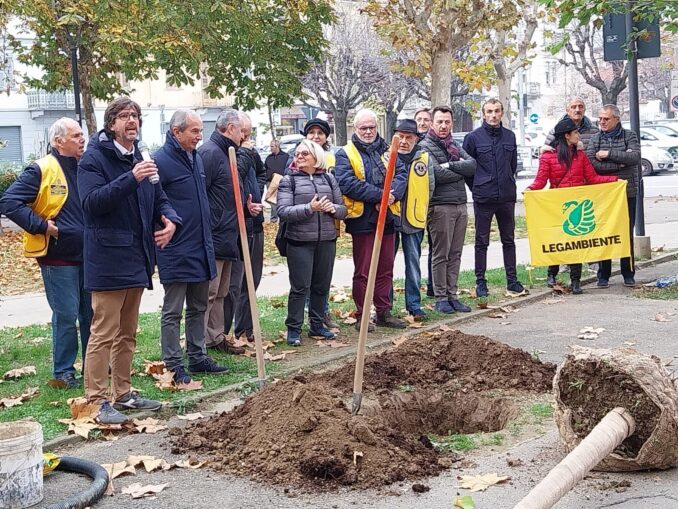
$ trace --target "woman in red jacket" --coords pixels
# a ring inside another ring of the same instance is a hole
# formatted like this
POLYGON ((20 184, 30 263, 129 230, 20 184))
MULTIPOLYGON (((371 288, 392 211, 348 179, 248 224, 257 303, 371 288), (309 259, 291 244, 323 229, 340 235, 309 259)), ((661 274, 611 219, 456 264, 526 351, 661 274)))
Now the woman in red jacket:
MULTIPOLYGON (((555 151, 547 151, 540 156, 538 172, 534 182, 525 190, 536 190, 543 189, 548 181, 551 189, 612 182, 617 180, 617 176, 602 176, 597 174, 583 150, 578 150, 578 144, 580 140, 580 134, 575 123, 568 117, 559 122, 554 128, 555 142, 555 151)), ((583 294, 580 284, 582 264, 569 264, 571 283, 572 294, 583 294)), ((547 285, 551 287, 555 286, 560 265, 553 265, 548 267, 547 285)))

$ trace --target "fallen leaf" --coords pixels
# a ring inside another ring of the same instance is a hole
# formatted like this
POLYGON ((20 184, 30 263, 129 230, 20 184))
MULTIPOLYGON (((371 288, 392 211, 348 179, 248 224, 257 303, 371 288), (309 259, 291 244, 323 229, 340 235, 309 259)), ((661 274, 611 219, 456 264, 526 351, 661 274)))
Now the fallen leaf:
POLYGON ((97 429, 98 425, 94 422, 92 418, 82 418, 80 419, 59 419, 59 422, 63 423, 68 425, 68 433, 73 433, 85 439, 89 439, 89 434, 93 429, 97 429))
POLYGON ((408 337, 406 336, 400 336, 400 337, 392 339, 392 341, 391 341, 394 346, 397 347, 404 343, 404 342, 408 340, 408 337))
POLYGON ((469 291, 470 298, 472 298, 474 299, 478 297, 477 294, 476 290, 475 288, 471 288, 469 291))
POLYGON ((330 301, 332 302, 339 303, 348 301, 352 297, 348 294, 340 291, 331 296, 330 301))
POLYGON ((109 479, 114 479, 121 476, 126 475, 136 475, 135 466, 130 464, 126 461, 110 464, 102 464, 101 466, 107 471, 109 475, 109 479))
POLYGON ((143 420, 133 419, 133 423, 135 426, 135 432, 153 434, 162 430, 167 429, 167 426, 160 424, 159 420, 152 418, 147 418, 143 420))
POLYGON ((320 340, 316 342, 316 346, 325 347, 338 348, 347 347, 351 346, 350 343, 345 343, 335 340, 329 340, 331 341, 324 340, 320 340))
POLYGON ((476 507, 475 503, 471 496, 467 495, 468 496, 458 497, 454 499, 453 505, 455 508, 466 509, 475 509, 476 507))
POLYGON ((166 483, 158 485, 149 485, 143 486, 139 483, 135 483, 121 490, 121 494, 129 494, 134 499, 151 496, 159 493, 163 491, 170 483, 166 483))
POLYGON ((17 379, 29 375, 36 375, 36 370, 35 366, 27 366, 20 368, 13 369, 6 372, 3 376, 5 379, 12 378, 17 379))
POLYGON ((198 413, 193 413, 176 416, 181 420, 184 420, 191 421, 204 418, 203 413, 202 415, 199 411, 198 413))
POLYGON ((192 458, 185 460, 181 460, 174 463, 177 468, 181 468, 196 469, 200 468, 207 462, 203 461, 199 461, 192 458))
POLYGON ((492 312, 493 313, 489 313, 485 316, 487 316, 491 318, 496 318, 503 319, 507 318, 508 315, 506 313, 492 312))
POLYGON ((461 483, 459 487, 465 489, 469 489, 473 492, 486 490, 489 487, 496 484, 504 482, 510 479, 510 476, 499 476, 495 473, 490 473, 476 476, 461 476, 461 483))
POLYGON ((161 375, 165 370, 165 365, 163 361, 152 361, 144 360, 144 373, 151 375, 161 375))
POLYGON ((53 388, 58 389, 64 389, 68 387, 68 385, 65 381, 56 379, 52 379, 47 382, 47 385, 53 388))
POLYGON ((454 330, 452 328, 444 324, 443 324, 439 326, 439 330, 445 332, 454 330))
POLYGON ((353 317, 349 316, 343 320, 343 324, 352 325, 356 323, 357 323, 357 319, 353 317))
POLYGON ((285 360, 286 356, 286 354, 282 353, 277 355, 273 355, 268 352, 264 352, 264 360, 271 361, 278 361, 285 360))
POLYGON ((488 303, 485 301, 480 301, 477 303, 477 307, 480 309, 487 309, 488 307, 488 303))
POLYGON ((564 299, 558 299, 548 298, 543 301, 545 304, 550 305, 558 304, 564 302, 564 299))
POLYGON ((73 419, 80 419, 89 418, 94 419, 98 415, 100 408, 100 404, 90 403, 83 397, 71 398, 67 400, 73 419))
POLYGON ((296 354, 299 353, 299 350, 282 350, 280 353, 288 355, 292 354, 296 354))
POLYGON ((143 464, 144 461, 153 460, 157 459, 153 456, 147 455, 129 455, 126 461, 127 464, 135 468, 143 464))
POLYGON ((556 283, 552 289, 554 293, 560 295, 567 294, 571 293, 571 289, 567 286, 566 286, 559 282, 556 282, 556 283))
POLYGON ((671 320, 667 316, 665 313, 657 313, 654 318, 655 321, 660 322, 670 322, 671 320))
POLYGON ((658 247, 651 248, 651 252, 656 253, 658 253, 664 251, 665 244, 660 246, 656 246, 658 247))
POLYGON ((0 408, 9 408, 15 406, 22 405, 23 401, 27 401, 35 396, 39 393, 39 388, 29 388, 18 396, 14 398, 6 398, 0 399, 0 408))

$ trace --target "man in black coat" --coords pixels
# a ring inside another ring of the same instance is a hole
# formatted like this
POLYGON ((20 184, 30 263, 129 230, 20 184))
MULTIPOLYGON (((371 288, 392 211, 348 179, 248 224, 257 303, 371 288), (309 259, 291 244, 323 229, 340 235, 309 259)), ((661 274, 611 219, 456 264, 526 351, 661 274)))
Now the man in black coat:
MULTIPOLYGON (((264 163, 266 171, 266 182, 267 186, 270 186, 274 174, 279 174, 281 177, 284 176, 288 158, 288 154, 280 149, 280 144, 278 140, 272 140, 270 144, 271 154, 268 155, 264 163)), ((278 221, 276 210, 276 204, 271 205, 270 221, 274 223, 278 221)))

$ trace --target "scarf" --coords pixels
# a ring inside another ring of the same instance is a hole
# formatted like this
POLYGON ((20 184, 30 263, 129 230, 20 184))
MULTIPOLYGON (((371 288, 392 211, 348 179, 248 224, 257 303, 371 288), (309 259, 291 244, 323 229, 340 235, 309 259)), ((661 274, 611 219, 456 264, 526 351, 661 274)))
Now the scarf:
POLYGON ((460 154, 459 150, 454 143, 451 133, 444 138, 440 138, 435 132, 432 128, 429 128, 428 134, 432 139, 437 140, 442 144, 448 155, 448 161, 460 161, 460 154))
POLYGON ((616 128, 610 131, 606 132, 601 131, 601 139, 610 140, 610 139, 618 137, 622 130, 622 126, 620 122, 616 128))
POLYGON ((415 145, 411 151, 410 153, 404 154, 398 153, 398 157, 405 165, 408 169, 415 156, 419 150, 419 146, 415 145))
POLYGON ((352 141, 358 150, 367 156, 371 164, 365 165, 365 176, 366 180, 377 186, 382 186, 384 182, 386 173, 386 168, 381 157, 388 149, 386 142, 379 136, 371 143, 366 143, 360 140, 356 134, 352 134, 352 141))

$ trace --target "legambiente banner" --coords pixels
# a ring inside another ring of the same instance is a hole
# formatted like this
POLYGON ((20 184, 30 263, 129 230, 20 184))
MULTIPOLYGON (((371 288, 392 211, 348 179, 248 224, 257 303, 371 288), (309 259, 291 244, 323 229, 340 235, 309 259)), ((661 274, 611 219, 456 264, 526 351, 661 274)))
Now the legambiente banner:
POLYGON ((524 200, 532 266, 593 262, 599 260, 616 259, 630 256, 630 245, 629 219, 626 192, 626 181, 622 180, 616 182, 583 186, 525 192, 524 200))

